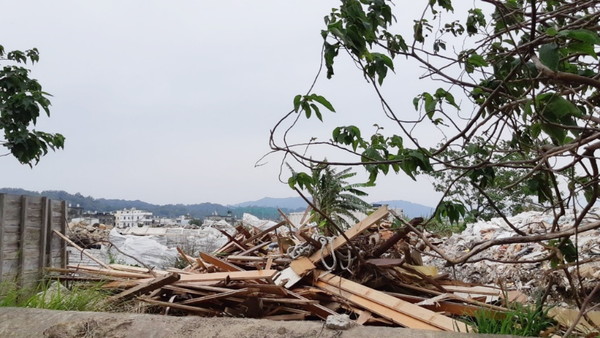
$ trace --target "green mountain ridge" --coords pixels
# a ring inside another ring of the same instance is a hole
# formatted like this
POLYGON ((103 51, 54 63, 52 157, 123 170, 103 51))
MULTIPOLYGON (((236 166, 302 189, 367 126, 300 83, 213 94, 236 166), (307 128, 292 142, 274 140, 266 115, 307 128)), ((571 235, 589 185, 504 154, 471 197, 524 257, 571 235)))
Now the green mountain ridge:
MULTIPOLYGON (((262 219, 278 220, 280 216, 277 210, 278 208, 286 213, 305 210, 307 203, 300 197, 274 198, 268 196, 258 200, 239 203, 234 205, 224 205, 208 202, 196 204, 177 204, 157 205, 138 200, 109 199, 84 196, 80 193, 71 194, 67 192, 51 190, 38 192, 17 188, 1 188, 0 193, 21 195, 44 196, 52 199, 63 200, 73 206, 80 205, 85 211, 96 212, 107 212, 119 210, 126 208, 133 208, 150 211, 155 215, 165 217, 176 217, 182 215, 188 215, 192 217, 202 219, 215 213, 223 215, 230 211, 239 219, 246 212, 262 219)), ((377 201, 373 204, 386 204, 394 208, 401 208, 406 216, 411 217, 430 216, 435 208, 402 200, 377 201)))

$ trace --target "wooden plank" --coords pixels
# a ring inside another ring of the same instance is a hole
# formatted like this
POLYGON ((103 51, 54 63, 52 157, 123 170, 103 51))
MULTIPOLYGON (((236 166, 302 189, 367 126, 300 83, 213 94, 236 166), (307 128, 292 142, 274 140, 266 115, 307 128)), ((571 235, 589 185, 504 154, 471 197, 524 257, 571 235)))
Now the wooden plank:
POLYGON ((300 305, 315 304, 319 304, 318 300, 303 299, 281 298, 269 298, 265 297, 260 299, 265 303, 272 303, 293 304, 300 305))
POLYGON ((301 256, 296 259, 290 263, 290 268, 298 275, 303 276, 307 274, 309 272, 315 269, 316 269, 316 267, 313 263, 308 257, 301 256))
POLYGON ((112 268, 107 264, 94 257, 94 256, 90 254, 84 249, 80 247, 69 239, 64 235, 58 231, 57 230, 53 230, 54 234, 55 234, 74 247, 81 252, 81 253, 89 258, 101 266, 107 269, 111 270, 112 268))
POLYGON ((268 270, 272 268, 273 262, 273 256, 269 256, 266 263, 264 267, 264 269, 268 270))
POLYGON ((74 266, 68 265, 67 269, 57 268, 47 268, 46 271, 58 271, 65 270, 76 273, 85 272, 91 274, 95 274, 114 277, 139 278, 147 278, 153 276, 146 274, 130 272, 113 270, 114 269, 105 269, 96 267, 86 266, 74 266))
MULTIPOLYGON (((136 286, 140 284, 139 280, 116 280, 103 284, 102 287, 104 289, 126 289, 131 288, 136 286)), ((63 276, 58 279, 63 279, 63 276)), ((106 281, 106 278, 102 280, 106 281)))
POLYGON ((248 249, 246 247, 246 246, 239 241, 234 237, 230 235, 225 231, 220 229, 216 229, 229 239, 229 241, 236 245, 239 249, 244 250, 248 249))
POLYGON ((429 330, 436 331, 442 331, 438 327, 422 321, 414 319, 414 318, 405 314, 379 304, 368 299, 351 293, 330 285, 321 281, 317 281, 314 285, 329 293, 342 298, 362 308, 377 314, 382 317, 388 319, 397 324, 408 328, 429 330))
MULTIPOLYGON (((435 304, 429 305, 418 304, 422 307, 436 312, 443 312, 455 315, 464 316, 473 316, 477 311, 481 311, 483 309, 479 306, 477 306, 441 300, 439 301, 435 301, 435 304)), ((385 293, 400 299, 413 303, 427 302, 429 298, 390 292, 385 293)), ((486 311, 492 312, 496 315, 501 313, 501 312, 488 309, 486 311)))
MULTIPOLYGON (((386 216, 389 212, 387 206, 384 205, 370 215, 366 218, 355 225, 351 228, 344 232, 344 233, 349 240, 351 240, 355 237, 363 232, 372 226, 386 216)), ((315 263, 326 257, 330 255, 331 250, 325 250, 322 252, 319 250, 310 256, 310 260, 315 263)), ((346 240, 343 236, 339 236, 334 239, 333 244, 333 249, 334 251, 346 244, 346 240)))
POLYGON ((151 281, 144 283, 138 285, 132 288, 126 290, 116 295, 112 296, 107 299, 107 302, 114 302, 123 301, 134 297, 140 295, 147 293, 160 288, 163 286, 170 284, 176 281, 180 278, 179 274, 175 273, 170 273, 167 275, 156 278, 151 281))
MULTIPOLYGON (((338 314, 334 311, 318 303, 314 304, 309 304, 303 305, 303 307, 310 311, 310 312, 324 320, 326 320, 329 315, 334 315, 338 314)), ((308 299, 294 292, 287 290, 287 293, 291 296, 297 299, 304 300, 308 300, 308 299)))
POLYGON ((456 292, 469 294, 474 295, 485 295, 498 296, 502 296, 502 290, 495 288, 483 286, 464 286, 444 285, 443 287, 448 291, 452 292, 456 292))
POLYGON ((278 208, 277 210, 280 215, 288 225, 293 227, 296 228, 297 228, 297 226, 291 222, 289 218, 287 216, 282 210, 278 208))
POLYGON ((306 314, 298 313, 294 313, 292 314, 274 315, 262 317, 260 318, 269 320, 280 321, 304 320, 305 319, 307 315, 306 314))
POLYGON ((154 269, 150 270, 146 268, 127 265, 121 264, 109 264, 109 267, 116 270, 132 272, 143 273, 153 274, 160 275, 165 275, 169 273, 166 271, 160 270, 156 270, 154 269))
POLYGON ((178 303, 184 305, 197 304, 229 297, 248 294, 248 293, 257 292, 259 289, 244 288, 238 289, 231 290, 224 292, 191 299, 186 300, 178 303))
POLYGON ((208 263, 213 265, 226 272, 237 271, 245 271, 242 268, 230 263, 220 259, 207 253, 201 252, 200 255, 201 259, 208 263))
POLYGON ((177 250, 180 255, 188 264, 188 265, 192 265, 194 260, 193 257, 187 255, 180 247, 176 247, 177 250))
POLYGON ((4 271, 3 273, 4 258, 5 260, 4 253, 4 248, 6 244, 4 242, 4 235, 5 217, 5 213, 6 203, 5 194, 0 194, 0 280, 4 280, 3 275, 4 271))
POLYGON ((40 225, 40 230, 39 253, 39 270, 41 274, 46 266, 47 262, 46 252, 47 238, 49 236, 47 228, 48 218, 48 197, 42 197, 41 202, 41 213, 42 221, 40 225))
POLYGON ((278 306, 273 310, 268 313, 267 316, 275 315, 276 313, 283 312, 293 313, 304 314, 308 316, 312 313, 309 311, 299 309, 285 306, 278 306))
POLYGON ((52 207, 53 201, 50 199, 48 199, 48 216, 47 214, 48 220, 46 230, 46 235, 47 233, 46 240, 46 259, 45 266, 49 268, 52 264, 52 238, 54 237, 49 234, 53 231, 53 226, 52 207))
POLYGON ((370 259, 366 260, 366 263, 372 265, 379 267, 389 267, 398 266, 405 262, 405 260, 401 258, 372 258, 374 259, 370 259))
POLYGON ((322 275, 320 271, 316 271, 319 275, 318 280, 340 289, 362 297, 376 303, 404 314, 418 320, 437 327, 446 331, 453 331, 460 330, 460 332, 467 332, 467 326, 463 323, 413 304, 386 294, 382 292, 340 277, 333 274, 322 275))
MULTIPOLYGON (((253 256, 249 256, 229 255, 231 256, 227 256, 227 261, 232 261, 253 262, 265 262, 270 258, 275 256, 263 257, 253 256)), ((288 264, 292 261, 288 258, 280 257, 278 258, 273 258, 273 263, 278 264, 288 264)))
POLYGON ((243 256, 248 255, 262 248, 271 244, 273 242, 264 242, 262 243, 261 243, 238 254, 238 255, 243 256))
POLYGON ((190 282, 217 281, 219 281, 227 279, 235 281, 240 280, 246 280, 269 279, 273 277, 278 271, 276 270, 259 270, 255 271, 242 271, 222 272, 218 272, 201 274, 199 273, 191 275, 182 275, 180 280, 175 285, 184 284, 190 282))
MULTIPOLYGON (((384 205, 363 220, 356 224, 351 228, 344 232, 345 236, 339 236, 334 239, 331 246, 327 246, 329 250, 318 250, 312 255, 309 258, 311 262, 316 263, 330 255, 331 253, 347 243, 346 239, 351 240, 375 224, 389 213, 388 207, 384 205)), ((313 270, 307 271, 303 274, 298 274, 290 267, 285 269, 284 269, 274 282, 278 285, 283 285, 287 288, 293 287, 304 275, 313 270)), ((302 259, 303 258, 298 258, 295 260, 302 259)))
MULTIPOLYGON (((61 209, 62 215, 60 225, 60 232, 64 234, 68 233, 67 232, 68 212, 68 207, 66 201, 61 201, 61 209)), ((61 267, 66 267, 68 263, 67 246, 65 242, 61 242, 60 248, 61 262, 61 267)))
POLYGON ((286 223, 285 221, 282 221, 262 231, 256 235, 242 241, 243 244, 245 244, 255 240, 256 239, 262 238, 265 235, 273 231, 286 223))
POLYGON ((359 317, 356 319, 356 323, 360 325, 363 325, 372 318, 372 316, 371 312, 364 310, 366 311, 360 311, 359 317))
POLYGON ((177 303, 173 303, 155 300, 147 298, 142 297, 138 299, 145 302, 151 304, 165 307, 169 307, 186 311, 191 312, 200 313, 215 316, 219 314, 217 311, 205 309, 200 307, 196 307, 187 305, 182 305, 177 303))
POLYGON ((21 197, 19 229, 18 251, 17 278, 17 285, 22 288, 24 284, 24 277, 25 255, 25 237, 26 233, 25 229, 27 224, 28 210, 28 197, 24 195, 21 197))
POLYGON ((243 283, 237 283, 231 286, 232 287, 238 288, 249 287, 259 289, 261 293, 268 294, 270 294, 282 296, 287 296, 288 294, 286 289, 280 286, 275 285, 271 284, 257 284, 245 283, 241 282, 243 283))

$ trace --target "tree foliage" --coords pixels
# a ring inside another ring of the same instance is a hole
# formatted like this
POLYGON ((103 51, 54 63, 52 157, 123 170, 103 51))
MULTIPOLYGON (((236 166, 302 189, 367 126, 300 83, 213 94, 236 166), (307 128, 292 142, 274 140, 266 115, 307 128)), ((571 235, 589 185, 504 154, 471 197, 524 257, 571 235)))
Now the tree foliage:
POLYGON ((355 223, 359 221, 353 212, 366 212, 370 206, 367 202, 363 201, 360 197, 368 195, 358 188, 365 187, 365 184, 350 184, 347 180, 355 176, 357 173, 351 172, 351 168, 347 168, 338 172, 333 167, 321 164, 312 168, 310 178, 303 173, 296 173, 292 170, 294 174, 288 181, 291 186, 298 184, 307 190, 311 194, 313 204, 319 211, 313 210, 311 219, 318 224, 321 229, 327 234, 331 234, 336 233, 336 225, 342 228, 349 227, 349 220, 355 223))
POLYGON ((54 134, 31 129, 36 123, 41 111, 45 112, 49 116, 49 110, 50 102, 48 98, 49 94, 43 91, 38 81, 29 77, 30 70, 22 66, 29 62, 33 64, 39 61, 39 54, 36 48, 24 51, 14 50, 7 53, 0 44, 0 62, 4 64, 0 70, 0 128, 3 132, 4 140, 0 139, 0 145, 5 146, 19 162, 30 165, 37 164, 42 156, 48 153, 48 151, 63 148, 64 144, 64 137, 58 133, 54 134))
MULTIPOLYGON (((344 0, 325 17, 325 26, 321 33, 323 40, 323 58, 327 79, 335 75, 337 59, 348 55, 370 84, 381 102, 383 118, 390 119, 397 129, 386 135, 379 128, 374 135, 367 135, 355 125, 335 127, 330 140, 323 142, 295 143, 291 141, 294 127, 302 121, 305 105, 297 105, 278 122, 271 134, 271 148, 308 166, 312 163, 323 163, 312 158, 313 145, 326 146, 345 155, 338 161, 329 153, 330 164, 365 167, 372 183, 382 174, 404 174, 414 179, 419 174, 430 174, 437 171, 454 170, 457 179, 448 184, 435 216, 457 221, 466 214, 465 201, 473 191, 492 201, 503 217, 506 211, 488 196, 493 191, 518 189, 555 212, 551 229, 544 239, 558 239, 565 243, 597 201, 600 191, 598 170, 600 81, 598 61, 600 3, 594 0, 568 1, 481 0, 459 4, 450 0, 431 0, 423 2, 424 10, 412 22, 395 20, 394 12, 403 10, 387 0, 344 0), (393 106, 380 91, 386 80, 405 65, 414 68, 415 61, 424 71, 422 77, 432 83, 432 89, 416 96, 413 101, 399 107, 393 106), (421 143, 416 126, 428 125, 440 135, 439 146, 433 148, 421 143), (568 209, 575 213, 575 227, 563 233, 559 222, 568 209), (457 178, 466 179, 473 189, 463 191, 464 198, 458 200, 453 192, 461 181, 457 178), (287 120, 293 121, 292 126, 278 137, 278 132, 287 120), (459 13, 455 13, 454 7, 472 6, 459 13), (412 118, 405 118, 411 105, 415 111, 412 118), (346 160, 347 154, 355 155, 355 160, 346 160), (499 179, 508 170, 511 177, 499 179), (413 34, 406 34, 407 27, 413 34)), ((481 250, 473 250, 452 263, 464 262, 481 250)), ((509 223, 517 235, 527 242, 527 235, 509 223)), ((595 223, 588 230, 600 227, 595 223)))
MULTIPOLYGON (((525 211, 542 210, 544 205, 536 203, 529 190, 526 186, 518 185, 511 188, 504 188, 526 173, 521 170, 509 168, 498 168, 493 173, 494 184, 486 187, 483 194, 476 185, 472 185, 471 177, 461 170, 447 169, 430 171, 428 174, 434 178, 433 184, 436 191, 445 192, 446 197, 461 201, 465 208, 464 221, 468 223, 480 220, 489 220, 502 214, 512 216, 525 211)), ((472 160, 468 155, 468 150, 464 149, 456 150, 448 149, 441 156, 447 161, 452 160, 455 165, 466 167, 473 165, 472 160)))

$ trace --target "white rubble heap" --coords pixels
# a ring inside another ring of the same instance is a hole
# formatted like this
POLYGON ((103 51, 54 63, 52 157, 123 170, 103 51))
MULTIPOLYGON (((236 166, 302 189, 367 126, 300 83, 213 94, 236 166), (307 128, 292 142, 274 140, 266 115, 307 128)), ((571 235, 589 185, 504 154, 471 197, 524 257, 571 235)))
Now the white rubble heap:
MULTIPOLYGON (((548 261, 537 263, 513 264, 503 263, 486 260, 482 260, 477 262, 443 268, 448 274, 461 281, 486 284, 491 283, 498 283, 509 288, 515 288, 532 297, 539 295, 548 284, 548 278, 553 278, 556 284, 551 291, 561 293, 570 291, 569 283, 563 271, 553 271, 548 261)), ((482 221, 468 225, 462 233, 453 235, 436 243, 449 257, 457 258, 465 254, 477 243, 495 239, 518 236, 501 218, 495 218, 489 221, 482 221)), ((573 235, 572 240, 578 246, 581 262, 595 257, 597 261, 580 264, 580 273, 582 277, 584 287, 591 286, 600 279, 600 230, 596 229, 578 235, 576 241, 573 235)), ((521 243, 495 246, 472 257, 471 261, 483 258, 505 261, 523 261, 540 259, 548 255, 550 251, 537 243, 521 243)), ((554 218, 552 213, 526 212, 507 219, 516 227, 527 234, 541 234, 549 232, 554 218)), ((445 263, 443 259, 424 254, 423 260, 425 265, 434 265, 443 267, 445 263)), ((600 208, 593 208, 581 225, 600 220, 600 208)), ((574 223, 573 213, 568 213, 560 218, 559 224, 563 230, 574 223)), ((568 268, 572 273, 576 267, 572 266, 568 268)), ((427 251, 433 255, 434 251, 427 251)))
MULTIPOLYGON (((102 247, 100 256, 107 261, 125 264, 140 265, 133 257, 147 265, 160 268, 172 266, 178 255, 177 247, 183 249, 187 254, 192 255, 202 252, 212 252, 227 243, 228 239, 221 231, 233 235, 236 231, 234 226, 223 220, 217 221, 206 221, 200 229, 170 228, 134 227, 123 229, 113 229, 109 235, 109 241, 120 250, 111 249, 110 245, 102 247), (120 253, 119 250, 126 254, 120 253)), ((249 227, 253 226, 263 230, 277 223, 271 221, 261 220, 251 214, 243 214, 243 225, 249 227)))
POLYGON ((255 227, 261 230, 264 230, 275 225, 278 223, 268 220, 261 220, 255 216, 244 212, 243 216, 242 221, 244 225, 249 226, 255 227))

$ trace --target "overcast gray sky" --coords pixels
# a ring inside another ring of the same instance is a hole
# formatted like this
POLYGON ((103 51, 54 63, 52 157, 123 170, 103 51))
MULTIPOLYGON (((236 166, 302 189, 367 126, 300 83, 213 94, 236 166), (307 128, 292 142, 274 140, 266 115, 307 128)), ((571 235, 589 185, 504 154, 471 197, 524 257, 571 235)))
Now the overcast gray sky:
MULTIPOLYGON (((41 54, 40 62, 33 67, 33 75, 52 96, 51 117, 40 119, 36 129, 62 133, 66 138, 65 149, 45 156, 33 170, 10 157, 0 157, 0 186, 38 190, 60 190, 105 198, 137 199, 159 204, 211 202, 229 204, 262 198, 294 196, 294 192, 277 180, 281 156, 268 156, 266 165, 255 168, 254 163, 268 151, 269 130, 281 116, 291 108, 294 95, 306 92, 319 66, 323 17, 339 2, 330 0, 186 1, 121 0, 85 1, 54 1, 0 0, 2 44, 7 50, 37 47, 41 54)), ((353 66, 340 61, 333 82, 322 78, 314 91, 330 99, 339 113, 326 115, 324 125, 316 120, 299 127, 299 136, 327 138, 334 126, 355 124, 367 129, 375 123, 386 124, 373 91, 353 66)), ((399 199, 430 205, 437 204, 437 196, 426 180, 416 183, 404 177, 386 177, 370 190, 368 200, 399 199)), ((405 116, 415 115, 411 99, 428 87, 415 80, 416 70, 408 66, 397 70, 398 78, 389 81, 385 89, 397 106, 405 107, 405 116)), ((396 12, 409 28, 412 24, 411 13, 423 10, 420 5, 396 12)))

